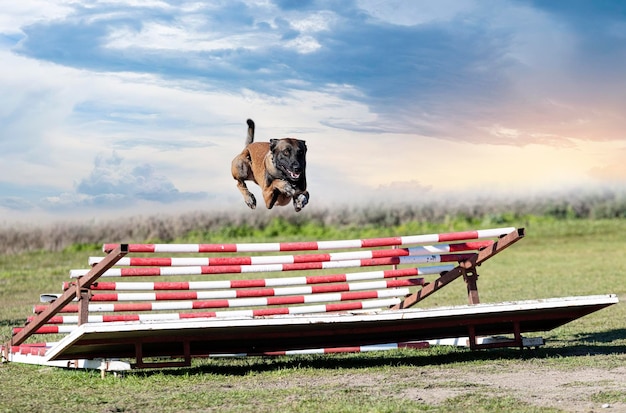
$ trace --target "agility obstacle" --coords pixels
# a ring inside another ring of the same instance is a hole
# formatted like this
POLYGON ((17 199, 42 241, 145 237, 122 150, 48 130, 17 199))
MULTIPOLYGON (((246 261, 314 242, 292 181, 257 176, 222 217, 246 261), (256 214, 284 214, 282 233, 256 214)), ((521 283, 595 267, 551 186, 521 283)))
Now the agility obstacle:
POLYGON ((135 368, 189 366, 195 357, 259 356, 369 351, 404 348, 419 348, 461 338, 472 349, 512 346, 522 348, 529 342, 522 333, 549 330, 617 302, 615 295, 527 301, 514 303, 480 304, 477 283, 479 266, 524 237, 524 229, 497 228, 493 229, 436 234, 349 240, 269 243, 199 244, 103 244, 105 256, 88 258, 88 269, 70 269, 70 281, 62 282, 62 293, 44 293, 24 326, 14 329, 11 341, 2 347, 3 359, 10 361, 112 370, 135 368), (412 308, 424 299, 458 278, 465 280, 469 305, 443 308, 412 308), (503 334, 511 337, 495 340, 488 337, 503 334), (50 336, 61 337, 58 341, 40 341, 50 336))

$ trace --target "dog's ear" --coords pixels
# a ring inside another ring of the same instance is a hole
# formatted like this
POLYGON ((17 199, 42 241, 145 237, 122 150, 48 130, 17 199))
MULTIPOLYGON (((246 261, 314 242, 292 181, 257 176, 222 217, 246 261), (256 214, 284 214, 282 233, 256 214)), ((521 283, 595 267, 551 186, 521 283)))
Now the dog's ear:
POLYGON ((278 139, 272 138, 274 139, 270 139, 269 144, 270 142, 270 151, 273 151, 278 143, 278 139))
POLYGON ((298 144, 300 149, 305 153, 306 153, 307 149, 306 142, 303 140, 298 140, 298 144))

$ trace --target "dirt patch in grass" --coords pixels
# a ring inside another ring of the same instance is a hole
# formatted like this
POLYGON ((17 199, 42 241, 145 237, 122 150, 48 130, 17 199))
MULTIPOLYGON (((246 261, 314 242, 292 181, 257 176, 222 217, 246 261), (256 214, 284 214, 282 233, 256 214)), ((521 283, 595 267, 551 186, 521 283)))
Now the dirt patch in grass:
POLYGON ((430 372, 424 375, 426 380, 433 382, 432 386, 423 390, 418 396, 427 403, 437 404, 450 397, 467 393, 482 392, 493 397, 507 395, 534 406, 556 408, 571 412, 586 412, 599 411, 608 408, 613 412, 626 412, 626 404, 623 399, 626 394, 626 367, 620 367, 609 371, 595 368, 581 368, 564 371, 546 368, 536 368, 517 371, 495 372, 455 372, 454 380, 450 386, 441 386, 440 383, 449 383, 450 375, 443 372, 430 372), (621 400, 615 400, 616 397, 608 397, 604 400, 596 396, 601 394, 614 395, 621 395, 621 400))
POLYGON ((508 397, 537 408, 552 408, 570 412, 626 412, 626 366, 609 370, 598 368, 577 368, 560 370, 548 367, 535 366, 531 368, 514 371, 504 367, 502 372, 458 369, 443 369, 424 371, 405 369, 383 372, 356 374, 352 372, 337 372, 322 378, 303 374, 296 374, 289 377, 274 377, 263 381, 260 385, 266 389, 300 389, 305 392, 330 393, 337 391, 352 391, 373 396, 377 398, 386 395, 429 405, 441 405, 454 398, 479 395, 490 398, 508 397))

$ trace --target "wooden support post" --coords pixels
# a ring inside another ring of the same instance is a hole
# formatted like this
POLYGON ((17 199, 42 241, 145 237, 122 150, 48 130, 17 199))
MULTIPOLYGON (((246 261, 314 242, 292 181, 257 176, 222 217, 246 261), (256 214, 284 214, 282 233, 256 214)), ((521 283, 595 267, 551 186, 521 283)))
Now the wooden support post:
MULTIPOLYGON (((491 245, 481 250, 466 261, 460 262, 458 266, 442 274, 434 281, 427 284, 420 290, 406 297, 403 302, 392 307, 393 310, 408 308, 432 294, 451 282, 461 276, 469 269, 474 269, 488 259, 497 254, 524 237, 524 229, 520 228, 508 234, 504 235, 491 245)), ((476 289, 476 300, 478 298, 476 289)))
POLYGON ((79 296, 81 289, 87 289, 107 270, 128 253, 128 244, 121 244, 107 255, 104 259, 97 264, 86 274, 78 279, 76 283, 76 287, 68 289, 58 298, 44 311, 39 314, 20 331, 13 336, 10 342, 6 346, 17 346, 21 344, 38 329, 45 324, 66 305, 79 296))
POLYGON ((141 368, 145 367, 145 366, 143 362, 143 351, 142 342, 136 342, 135 345, 135 355, 136 367, 141 368))
POLYGON ((191 346, 190 341, 186 340, 183 344, 184 348, 184 362, 185 364, 190 366, 191 364, 191 346))
POLYGON ((475 350, 479 347, 476 341, 477 339, 474 325, 469 325, 468 328, 468 334, 469 346, 471 350, 475 350))
POLYGON ((523 351, 524 347, 523 338, 521 334, 521 329, 520 322, 515 320, 514 325, 514 338, 518 345, 519 345, 519 349, 523 351))
MULTIPOLYGON (((91 295, 90 290, 85 288, 81 288, 77 295, 79 303, 78 310, 78 324, 79 326, 88 322, 89 306, 89 300, 91 295)), ((77 290, 80 287, 76 286, 77 290)))
POLYGON ((468 300, 470 305, 479 304, 480 302, 478 291, 477 282, 478 275, 474 269, 464 271, 463 277, 466 283, 468 294, 468 300))
POLYGON ((190 367, 192 362, 191 349, 191 344, 189 340, 185 340, 182 342, 183 348, 183 361, 167 361, 145 362, 143 358, 143 342, 139 341, 135 342, 135 363, 131 366, 134 368, 157 368, 180 367, 190 367))
POLYGON ((493 341, 479 344, 475 325, 468 325, 469 346, 471 350, 488 349, 510 347, 519 347, 520 351, 524 349, 524 340, 521 333, 521 326, 519 320, 513 320, 513 333, 514 337, 511 339, 497 339, 493 341))

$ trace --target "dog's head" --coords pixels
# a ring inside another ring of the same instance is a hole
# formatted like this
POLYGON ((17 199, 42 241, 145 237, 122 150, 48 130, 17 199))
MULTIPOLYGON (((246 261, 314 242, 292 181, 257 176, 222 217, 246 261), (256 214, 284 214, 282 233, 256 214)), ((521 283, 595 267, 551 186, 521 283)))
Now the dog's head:
POLYGON ((307 149, 305 141, 291 138, 285 138, 281 139, 270 139, 270 147, 275 167, 283 174, 285 179, 293 182, 297 181, 303 177, 306 167, 306 153, 307 149))

